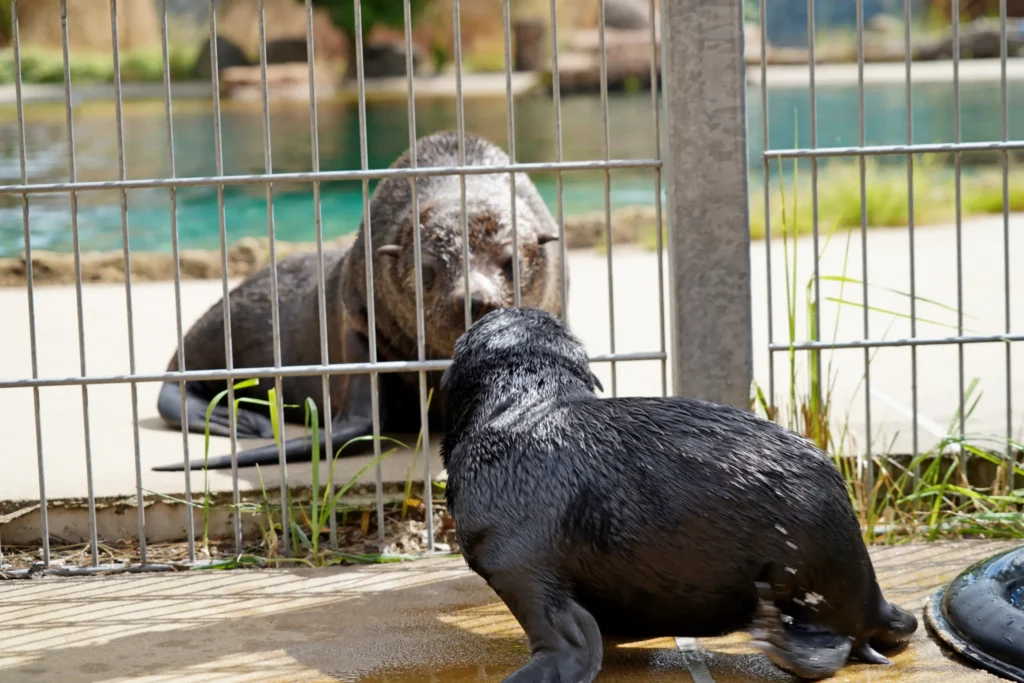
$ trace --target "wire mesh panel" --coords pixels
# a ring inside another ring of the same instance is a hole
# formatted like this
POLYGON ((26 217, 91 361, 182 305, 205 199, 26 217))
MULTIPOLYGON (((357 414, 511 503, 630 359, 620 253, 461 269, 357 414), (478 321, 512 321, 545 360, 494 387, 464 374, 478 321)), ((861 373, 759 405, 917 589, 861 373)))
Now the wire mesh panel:
MULTIPOLYGON (((31 368, 0 380, 0 390, 31 390, 35 415, 42 567, 50 566, 49 540, 54 534, 48 515, 46 456, 61 446, 47 435, 39 393, 49 387, 80 387, 84 433, 63 432, 61 439, 84 439, 85 463, 65 463, 84 470, 81 495, 89 510, 89 568, 63 569, 64 574, 111 568, 103 563, 100 552, 104 535, 97 514, 95 437, 96 389, 106 385, 128 385, 132 407, 132 441, 103 451, 100 466, 107 472, 110 460, 133 452, 138 563, 127 570, 159 571, 172 565, 152 559, 148 542, 155 505, 168 497, 154 494, 149 481, 146 439, 139 435, 146 407, 139 408, 139 386, 177 383, 183 464, 186 467, 198 457, 189 437, 189 386, 197 382, 227 382, 223 405, 238 408, 240 383, 258 379, 272 379, 276 399, 271 404, 271 422, 283 427, 286 403, 299 403, 305 397, 285 395, 285 380, 305 376, 319 377, 327 455, 342 447, 331 419, 339 409, 331 378, 368 376, 376 530, 380 538, 385 537, 384 460, 380 384, 396 373, 418 374, 418 418, 423 458, 416 478, 421 478, 428 553, 435 550, 428 374, 447 367, 448 360, 433 352, 427 334, 424 252, 421 230, 412 229, 413 276, 408 295, 415 304, 414 357, 394 359, 388 348, 377 348, 375 331, 381 323, 374 270, 376 250, 369 228, 376 217, 371 216, 371 181, 392 179, 409 182, 410 216, 416 219, 424 205, 422 180, 430 177, 457 176, 460 244, 466 328, 474 318, 471 279, 472 239, 467 208, 467 177, 508 174, 512 225, 523 202, 517 193, 526 173, 550 173, 555 175, 554 216, 562 261, 556 284, 562 316, 570 323, 568 247, 566 238, 566 174, 592 171, 603 176, 603 243, 608 299, 608 353, 593 353, 592 363, 611 365, 610 395, 619 395, 619 361, 654 361, 659 367, 660 393, 668 394, 667 335, 673 338, 673 352, 694 359, 683 363, 688 378, 698 377, 698 368, 712 358, 715 333, 735 337, 738 356, 729 372, 715 371, 691 393, 719 397, 712 388, 717 378, 728 377, 728 400, 734 403, 749 383, 749 292, 745 284, 734 290, 737 309, 719 319, 696 320, 693 301, 674 291, 675 301, 689 301, 671 332, 666 323, 664 236, 662 232, 662 146, 677 165, 676 175, 693 163, 686 147, 701 141, 710 124, 686 79, 693 74, 684 68, 703 38, 700 30, 683 19, 689 13, 701 15, 703 26, 715 28, 728 43, 712 67, 730 72, 720 78, 709 72, 707 82, 728 83, 732 109, 730 127, 708 138, 727 154, 720 154, 717 172, 702 184, 706 190, 726 181, 730 190, 707 201, 694 188, 670 183, 665 220, 674 249, 669 266, 674 273, 688 268, 687 278, 671 277, 672 288, 698 286, 700 273, 730 264, 728 275, 749 282, 746 213, 732 213, 722 221, 737 239, 717 256, 708 251, 703 264, 690 262, 686 249, 709 242, 683 214, 696 206, 709 218, 746 191, 741 15, 738 3, 648 3, 650 108, 653 145, 646 157, 616 158, 613 143, 616 132, 609 115, 610 83, 604 2, 598 2, 601 158, 566 161, 562 142, 565 125, 558 52, 563 48, 558 34, 560 1, 550 0, 551 112, 542 137, 551 137, 554 161, 517 162, 517 149, 534 123, 518 125, 513 70, 512 3, 502 1, 502 37, 508 138, 491 141, 505 148, 510 163, 482 165, 466 158, 467 134, 461 30, 465 27, 462 1, 452 0, 458 163, 438 166, 417 159, 418 121, 411 0, 402 0, 408 163, 391 168, 372 168, 369 150, 363 2, 353 0, 359 168, 324 170, 312 0, 304 0, 309 104, 310 170, 275 171, 265 0, 258 0, 261 170, 227 173, 224 148, 229 112, 222 108, 223 83, 219 52, 218 2, 209 0, 209 63, 211 96, 213 174, 184 171, 196 167, 176 146, 184 130, 177 126, 167 0, 157 3, 162 58, 163 139, 146 139, 146 146, 166 147, 167 174, 138 174, 130 166, 131 146, 126 140, 118 0, 110 0, 115 131, 117 151, 116 178, 98 179, 91 171, 85 179, 77 153, 73 57, 68 38, 67 0, 61 0, 61 42, 68 171, 67 182, 33 182, 28 154, 18 0, 11 0, 20 178, 17 184, 0 185, 0 197, 21 198, 31 368), (645 295, 657 299, 657 337, 648 339, 649 350, 619 352, 614 275, 613 176, 617 172, 647 170, 652 180, 657 291, 645 295), (87 363, 85 311, 88 278, 83 276, 79 198, 107 193, 117 195, 125 303, 128 372, 97 371, 87 363), (39 290, 34 284, 31 205, 41 197, 68 195, 68 230, 74 255, 78 373, 42 373, 37 362, 40 322, 36 319, 39 290), (237 350, 253 341, 232 331, 240 328, 234 323, 226 188, 251 187, 266 205, 269 269, 264 294, 270 302, 272 361, 260 367, 236 367, 237 350), (365 362, 339 362, 333 346, 340 331, 331 327, 332 285, 326 262, 333 247, 325 236, 323 187, 328 183, 355 182, 361 185, 361 223, 367 228, 361 245, 365 262, 365 318, 370 341, 365 362), (183 276, 182 234, 189 228, 182 212, 182 193, 208 188, 216 196, 224 367, 190 368, 185 349, 189 327, 183 310, 188 287, 183 276), (140 307, 148 310, 152 290, 133 282, 132 192, 166 192, 169 208, 176 352, 166 371, 137 364, 140 307), (293 330, 282 329, 282 259, 275 208, 290 186, 311 184, 315 235, 316 288, 307 295, 315 298, 318 362, 287 363, 293 330), (660 74, 663 66, 670 87, 660 102, 660 74)), ((230 439, 230 539, 236 555, 245 552, 243 511, 245 508, 238 445, 239 413, 229 408, 226 427, 230 439)), ((198 493, 187 470, 176 501, 183 505, 188 564, 210 561, 199 558, 199 528, 206 530, 209 492, 198 493)), ((279 553, 287 556, 300 526, 291 517, 291 483, 284 434, 277 441, 280 501, 277 528, 279 553)), ((500 305, 521 305, 524 282, 522 233, 512 229, 511 297, 500 305)), ((326 528, 332 547, 338 547, 340 519, 333 509, 326 528)), ((704 300, 703 314, 721 304, 704 300)))
POLYGON ((998 18, 965 30, 957 1, 950 3, 949 35, 937 48, 926 48, 924 5, 908 0, 899 5, 902 30, 887 33, 890 47, 898 39, 903 62, 875 63, 880 41, 867 41, 866 1, 855 0, 855 69, 824 64, 823 49, 839 50, 818 25, 816 13, 829 3, 806 0, 808 65, 783 73, 781 100, 795 82, 808 87, 785 103, 799 110, 795 142, 792 111, 773 106, 767 30, 775 4, 759 0, 755 5, 760 23, 760 125, 766 272, 767 380, 760 398, 766 412, 799 430, 845 461, 863 520, 877 530, 948 521, 976 531, 1016 519, 1022 415, 1014 412, 1013 389, 1022 380, 1012 358, 1024 336, 1013 327, 1012 312, 1016 302, 1012 261, 1021 249, 1014 241, 1010 191, 1013 160, 1024 144, 1010 135, 1020 80, 1007 77, 1015 60, 1009 50, 1007 0, 998 1, 998 18), (965 102, 961 42, 966 30, 997 35, 998 53, 974 62, 969 101, 965 102), (994 159, 1000 174, 991 217, 966 224, 964 201, 981 192, 980 178, 994 159), (949 49, 951 61, 926 64, 914 56, 949 49), (969 140, 964 140, 964 121, 984 115, 987 125, 972 125, 969 140), (840 322, 842 310, 856 311, 858 324, 840 322), (879 225, 906 226, 900 233, 868 229, 879 225), (849 174, 835 171, 845 159, 856 164, 849 174), (986 462, 998 466, 979 475, 977 465, 986 462), (810 183, 802 185, 796 178, 809 171, 810 183), (844 189, 825 181, 841 177, 844 189), (965 263, 965 253, 974 253, 975 263, 965 263), (971 511, 963 506, 969 499, 978 501, 971 511))

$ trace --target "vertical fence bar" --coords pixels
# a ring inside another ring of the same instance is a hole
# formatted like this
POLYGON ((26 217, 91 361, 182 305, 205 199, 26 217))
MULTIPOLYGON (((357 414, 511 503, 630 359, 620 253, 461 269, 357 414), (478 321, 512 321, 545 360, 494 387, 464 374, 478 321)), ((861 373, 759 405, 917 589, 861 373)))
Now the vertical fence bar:
MULTIPOLYGON (((516 163, 515 144, 515 133, 514 100, 512 90, 512 63, 510 25, 510 0, 503 0, 503 25, 505 56, 506 93, 507 103, 508 151, 511 165, 516 163)), ((513 232, 513 300, 516 307, 521 306, 521 273, 519 243, 519 236, 516 207, 516 171, 512 169, 509 173, 511 207, 511 221, 513 232)))
MULTIPOLYGON (((184 331, 181 298, 181 278, 179 240, 177 216, 176 188, 172 185, 169 190, 171 235, 175 277, 174 281, 178 366, 179 370, 185 370, 184 353, 184 331)), ((171 102, 169 60, 169 44, 166 0, 160 0, 161 18, 161 35, 163 66, 163 77, 169 172, 171 178, 176 177, 176 168, 174 148, 173 122, 171 102)), ((192 505, 191 478, 188 471, 189 455, 188 432, 188 417, 185 403, 186 391, 184 381, 179 381, 179 406, 182 419, 181 428, 183 449, 187 530, 189 561, 195 562, 194 525, 194 513, 192 505)))
MULTIPOLYGON (((424 464, 424 486, 425 523, 428 539, 428 551, 433 553, 435 546, 432 501, 432 490, 426 374, 424 370, 419 370, 420 407, 424 464)), ((418 182, 416 178, 410 179, 414 244, 414 255, 416 280, 417 334, 418 361, 425 361, 425 330, 423 292, 421 227, 419 223, 419 211, 417 191, 418 182)), ((417 146, 412 28, 410 0, 404 0, 404 23, 408 93, 409 157, 410 167, 417 168, 417 146)), ((384 528, 382 523, 378 533, 383 539, 384 528)))
MULTIPOLYGON (((768 409, 770 419, 777 419, 775 399, 775 354, 770 348, 774 341, 774 328, 771 248, 772 244, 770 188, 770 159, 762 153, 764 217, 765 229, 766 288, 768 356, 768 409)), ((767 91, 767 68, 766 7, 768 0, 759 0, 760 28, 760 68, 761 86, 760 91, 762 115, 762 130, 763 150, 770 150, 768 100, 767 91)), ((779 182, 784 184, 785 180, 780 172, 779 182)))
MULTIPOLYGON (((370 332, 368 343, 370 365, 375 365, 377 361, 377 345, 374 284, 372 235, 368 178, 362 180, 364 240, 364 253, 367 300, 367 328, 370 332)), ((361 8, 361 0, 353 0, 354 5, 359 122, 361 167, 364 171, 368 170, 368 147, 363 43, 361 8)), ((378 373, 370 372, 371 390, 371 414, 373 434, 373 450, 375 461, 376 500, 378 527, 378 537, 383 539, 385 534, 383 499, 383 480, 381 459, 380 420, 378 385, 378 373)))
MULTIPOLYGON (((280 318, 275 226, 273 203, 273 182, 267 182, 265 188, 270 259, 272 311, 272 328, 274 360, 274 368, 280 368, 282 364, 280 333, 280 318)), ((280 375, 274 377, 276 395, 274 408, 277 412, 281 433, 278 441, 281 476, 280 490, 281 504, 282 546, 286 554, 290 552, 289 503, 289 490, 285 452, 285 425, 283 408, 284 400, 282 385, 282 379, 280 375)), ((268 175, 273 172, 266 48, 265 0, 259 0, 259 39, 262 92, 265 170, 268 175)))
MULTIPOLYGON (((914 156, 909 152, 906 156, 907 171, 909 258, 910 319, 911 337, 916 337, 917 329, 916 300, 915 216, 914 177, 914 156)), ((913 144, 913 104, 912 85, 911 0, 904 0, 904 39, 906 84, 905 89, 906 126, 907 145, 913 144)), ((912 457, 916 458, 919 454, 918 375, 917 366, 917 345, 910 345, 911 365, 912 457)), ((914 478, 920 479, 920 465, 915 465, 914 478)))
MULTIPOLYGON (((615 317, 613 271, 613 241, 611 228, 610 171, 607 167, 604 171, 604 194, 607 271, 610 350, 613 356, 616 352, 615 317)), ((610 160, 610 144, 608 100, 607 57, 605 16, 605 0, 598 0, 598 17, 600 64, 600 92, 602 111, 604 161, 610 160)), ((611 392, 613 397, 617 396, 617 363, 613 359, 610 364, 611 380, 611 392)))
MULTIPOLYGON (((866 186, 866 157, 858 154, 861 227, 863 322, 863 339, 870 339, 869 331, 868 270, 868 236, 866 186)), ((863 351, 864 362, 865 448, 864 457, 860 459, 861 471, 867 496, 866 500, 871 500, 871 493, 874 487, 874 477, 872 453, 871 394, 871 379, 870 366, 872 349, 865 347, 863 351)), ((865 127, 866 129, 864 98, 864 0, 856 0, 857 34, 858 109, 858 142, 863 147, 866 143, 865 127)))
MULTIPOLYGON (((112 36, 113 67, 115 98, 115 110, 119 179, 126 180, 126 166, 124 138, 122 92, 121 87, 117 4, 117 0, 110 0, 110 16, 112 36)), ((131 282, 131 262, 127 210, 127 193, 123 187, 120 191, 120 203, 125 287, 127 314, 128 348, 130 374, 134 375, 136 371, 133 302, 131 282)), ((147 560, 145 521, 145 509, 143 503, 142 473, 138 416, 137 384, 131 381, 130 388, 131 392, 136 479, 136 487, 140 561, 145 564, 147 560)))
MULTIPOLYGON (((80 371, 82 378, 87 376, 81 258, 81 252, 78 225, 78 208, 77 191, 70 190, 71 225, 75 266, 77 315, 80 371)), ((84 436, 92 566, 98 566, 98 536, 92 462, 89 408, 88 385, 82 383, 82 404, 84 436)), ((64 82, 65 90, 65 111, 68 136, 69 170, 69 183, 73 184, 77 182, 70 69, 69 43, 67 19, 67 0, 61 0, 61 22, 64 82)))
MULTIPOLYGON (((1010 238, 1009 163, 1009 152, 1004 150, 1002 157, 1003 240, 1004 244, 1004 306, 1005 332, 1010 335, 1011 327, 1011 301, 1010 238)), ((1013 406, 1011 345, 1008 341, 1005 345, 1006 387, 1006 481, 1007 493, 1011 495, 1015 488, 1015 456, 1012 444, 1013 436, 1013 406)), ((1007 27, 1007 0, 999 0, 1000 24, 1000 78, 1001 100, 1001 140, 1005 143, 1008 139, 1008 120, 1009 108, 1007 74, 1008 44, 1007 27)))
MULTIPOLYGON (((465 166, 465 119, 463 85, 461 28, 461 8, 459 0, 453 0, 453 39, 456 63, 456 106, 458 145, 458 166, 465 166)), ((460 193, 460 208, 462 224, 464 295, 464 313, 465 327, 467 331, 472 324, 470 268, 470 241, 466 197, 466 178, 464 173, 459 173, 460 193)))
MULTIPOLYGON (((557 0, 550 0, 552 55, 552 83, 554 106, 555 148, 555 158, 557 163, 561 163, 563 159, 563 150, 561 108, 560 75, 558 56, 557 5, 557 0)), ((561 260, 560 280, 562 303, 562 320, 568 325, 569 320, 568 274, 567 261, 568 256, 565 236, 563 172, 559 169, 556 173, 556 187, 557 219, 559 227, 559 245, 561 260)), ((657 104, 655 99, 655 108, 657 104)))
MULTIPOLYGON (((655 214, 659 321, 659 345, 662 357, 660 361, 661 373, 662 396, 668 396, 668 374, 665 305, 663 217, 662 206, 662 171, 659 166, 655 171, 655 214)), ((662 158, 660 122, 658 103, 659 80, 657 16, 655 10, 654 0, 649 0, 649 14, 651 49, 651 98, 654 138, 654 155, 658 160, 662 158)), ((565 268, 563 256, 563 269, 565 268)))
MULTIPOLYGON (((809 323, 813 324, 813 334, 809 337, 814 341, 819 341, 821 333, 820 322, 820 250, 819 246, 820 236, 818 194, 818 157, 811 157, 811 167, 812 237, 814 255, 813 279, 814 283, 814 303, 813 318, 809 323)), ((818 146, 817 135, 816 66, 816 51, 815 0, 808 0, 808 53, 809 85, 810 147, 815 150, 818 146)), ((817 380, 811 388, 813 404, 820 409, 822 405, 821 358, 821 350, 815 349, 810 354, 812 365, 817 371, 817 380)), ((794 192, 798 192, 799 188, 794 188, 794 192)))
MULTIPOLYGON (((323 234, 320 180, 313 179, 314 214, 317 248, 317 274, 318 308, 320 329, 321 363, 326 366, 329 362, 328 351, 328 333, 327 328, 325 272, 323 249, 323 234)), ((307 57, 309 82, 312 171, 317 174, 320 170, 316 84, 314 30, 312 4, 311 0, 306 0, 307 38, 307 57)), ((322 383, 323 413, 326 451, 324 455, 329 463, 333 462, 332 408, 328 374, 324 372, 321 376, 322 383)), ((336 508, 332 507, 329 519, 329 539, 332 548, 336 549, 338 545, 336 508)), ((332 480, 324 483, 324 487, 332 491, 331 500, 336 489, 332 480)), ((320 491, 314 491, 313 496, 320 497, 320 491)), ((317 528, 312 532, 319 535, 321 529, 317 528)))
POLYGON ((747 161, 742 3, 731 0, 679 0, 661 4, 662 24, 661 38, 665 132, 664 139, 668 181, 668 228, 670 281, 671 343, 673 354, 674 393, 749 409, 752 363, 747 161))
MULTIPOLYGON (((954 179, 957 281, 957 327, 959 337, 964 335, 963 314, 963 274, 962 251, 962 198, 961 175, 961 154, 958 150, 954 152, 954 179)), ((959 2, 952 2, 953 85, 953 111, 954 143, 961 144, 960 103, 960 88, 959 75, 960 59, 959 2)), ((958 374, 959 388, 958 395, 960 440, 964 439, 966 434, 964 358, 964 344, 958 343, 958 374)), ((958 444, 960 483, 966 485, 967 470, 966 463, 967 452, 958 444)))
MULTIPOLYGON (((217 184, 218 213, 222 275, 222 306, 224 326, 226 370, 233 370, 233 346, 228 275, 229 270, 224 192, 224 184, 217 184)), ((209 0, 212 98, 214 113, 215 167, 218 178, 224 175, 223 160, 223 139, 219 84, 219 67, 217 43, 216 0, 209 0)), ((227 380, 229 415, 229 424, 232 468, 233 503, 237 512, 241 502, 237 457, 237 417, 235 407, 234 380, 227 380)), ((234 526, 236 553, 242 553, 242 537, 240 515, 236 512, 234 516, 234 526)), ((188 470, 184 476, 189 477, 188 470)))
MULTIPOLYGON (((14 61, 20 176, 21 184, 28 184, 27 163, 27 144, 25 126, 21 68, 21 60, 18 9, 18 0, 11 0, 10 6, 11 18, 11 33, 14 61)), ((30 222, 29 201, 27 194, 22 194, 22 212, 26 270, 25 275, 26 279, 32 375, 33 379, 38 378, 38 352, 35 313, 34 277, 30 222)), ((46 490, 39 388, 33 386, 33 398, 40 510, 41 542, 44 566, 48 568, 50 561, 48 504, 46 490)))

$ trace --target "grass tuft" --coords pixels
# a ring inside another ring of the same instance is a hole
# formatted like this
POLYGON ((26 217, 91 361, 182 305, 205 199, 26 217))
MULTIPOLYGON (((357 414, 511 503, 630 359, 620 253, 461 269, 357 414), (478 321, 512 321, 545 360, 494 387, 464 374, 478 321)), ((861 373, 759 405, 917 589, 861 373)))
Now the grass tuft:
MULTIPOLYGON (((823 369, 819 351, 796 352, 791 346, 799 340, 798 323, 808 331, 808 338, 825 340, 814 327, 814 313, 820 302, 814 301, 813 276, 804 287, 805 305, 797 306, 800 284, 790 274, 796 272, 795 237, 811 229, 809 212, 797 201, 803 187, 794 161, 792 206, 787 206, 785 182, 779 183, 778 222, 773 219, 774 232, 783 240, 786 278, 788 337, 790 345, 787 397, 780 403, 755 382, 750 403, 767 417, 801 434, 832 455, 847 483, 849 496, 864 530, 865 542, 898 543, 913 539, 964 538, 1024 538, 1024 489, 1016 489, 1009 483, 1024 474, 1019 464, 1024 448, 1019 441, 985 434, 959 434, 960 414, 957 408, 944 436, 922 453, 899 456, 887 446, 871 449, 876 454, 869 463, 850 450, 849 407, 843 417, 834 404, 832 353, 823 369), (987 483, 969 480, 967 463, 972 461, 987 464, 994 474, 987 483), (798 379, 798 360, 803 358, 809 370, 806 387, 798 379)), ((843 298, 844 287, 864 284, 846 275, 851 229, 860 225, 859 176, 855 174, 840 183, 841 176, 830 176, 830 185, 819 184, 820 222, 832 222, 821 252, 827 249, 838 228, 847 228, 846 251, 841 274, 820 274, 821 282, 839 284, 839 296, 824 298, 828 304, 862 306, 843 298)), ((906 216, 905 183, 875 181, 866 183, 868 224, 904 224, 906 216)), ((970 180, 964 178, 965 207, 971 200, 976 211, 1003 212, 1001 173, 998 184, 984 192, 968 192, 970 180), (997 203, 986 192, 999 193, 997 203)), ((926 177, 915 181, 916 197, 940 198, 939 184, 926 177)), ((965 420, 977 406, 981 395, 975 378, 964 394, 965 420)), ((955 310, 938 302, 916 296, 923 310, 927 306, 955 310)), ((1024 198, 1019 190, 1011 192, 1011 209, 1024 198)), ((895 317, 907 317, 902 312, 871 309, 895 317)), ((873 360, 877 347, 869 354, 868 365, 873 360)), ((859 384, 850 403, 860 390, 859 384)))

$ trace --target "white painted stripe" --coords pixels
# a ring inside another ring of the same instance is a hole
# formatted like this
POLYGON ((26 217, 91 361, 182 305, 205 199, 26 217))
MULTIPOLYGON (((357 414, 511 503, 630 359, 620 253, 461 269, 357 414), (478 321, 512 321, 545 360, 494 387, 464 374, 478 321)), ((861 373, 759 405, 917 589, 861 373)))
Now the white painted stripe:
POLYGON ((694 683, 715 683, 714 679, 711 674, 706 664, 702 648, 700 647, 695 638, 683 637, 674 638, 677 649, 686 654, 687 667, 693 679, 694 683))

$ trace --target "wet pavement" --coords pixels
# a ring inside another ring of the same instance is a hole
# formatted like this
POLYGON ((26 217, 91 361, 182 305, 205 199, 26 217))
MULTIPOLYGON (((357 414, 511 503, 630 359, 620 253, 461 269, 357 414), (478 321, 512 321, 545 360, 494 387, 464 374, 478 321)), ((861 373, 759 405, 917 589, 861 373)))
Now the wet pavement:
MULTIPOLYGON (((131 680, 149 683, 272 683, 346 682, 463 683, 501 680, 525 662, 529 652, 523 631, 483 581, 467 570, 461 557, 445 557, 395 565, 328 569, 244 570, 3 582, 0 591, 0 682, 112 683, 131 680)), ((665 638, 607 648, 600 682, 661 681, 677 683, 752 683, 762 681, 794 681, 745 644, 745 635, 695 640, 665 638)), ((972 562, 1012 545, 1004 542, 964 542, 877 548, 871 552, 887 598, 921 615, 924 598, 972 562)), ((853 683, 983 683, 1003 680, 971 668, 945 654, 928 635, 922 622, 910 648, 892 657, 895 667, 849 665, 831 680, 853 683)))

